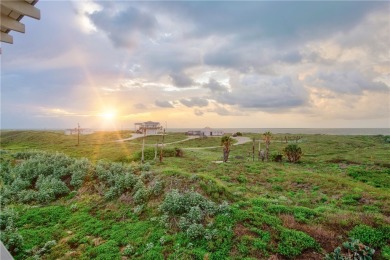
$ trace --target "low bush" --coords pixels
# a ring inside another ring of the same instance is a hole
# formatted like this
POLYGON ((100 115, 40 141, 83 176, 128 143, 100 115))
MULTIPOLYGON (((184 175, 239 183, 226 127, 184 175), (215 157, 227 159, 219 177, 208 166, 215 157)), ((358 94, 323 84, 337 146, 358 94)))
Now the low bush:
POLYGON ((311 237, 305 233, 300 231, 286 229, 282 229, 280 236, 280 241, 278 245, 277 252, 284 256, 289 257, 294 257, 300 255, 304 250, 309 249, 316 249, 320 247, 315 240, 311 237))
POLYGON ((34 258, 41 259, 42 256, 50 251, 52 247, 53 247, 57 244, 55 240, 51 240, 51 241, 46 242, 43 247, 39 248, 36 250, 34 250, 34 258))
POLYGON ((302 152, 301 148, 296 144, 289 144, 289 145, 285 147, 283 151, 285 155, 286 155, 289 162, 295 163, 299 161, 303 153, 302 152))
POLYGON ((69 194, 71 190, 79 188, 82 184, 86 175, 90 169, 91 165, 87 159, 73 159, 61 153, 52 153, 34 151, 14 154, 15 158, 22 158, 23 161, 13 166, 9 166, 1 171, 0 180, 5 184, 1 187, 2 203, 5 204, 12 202, 32 203, 40 203, 44 204, 52 201, 59 197, 69 194))
POLYGON ((342 246, 344 248, 338 247, 332 253, 328 254, 325 256, 325 260, 371 260, 375 252, 375 250, 367 246, 362 243, 357 239, 350 239, 350 241, 344 242, 342 246))
POLYGON ((374 228, 371 227, 366 225, 358 225, 348 233, 350 237, 360 240, 363 243, 369 246, 376 248, 380 248, 386 245, 390 239, 390 227, 374 228))
POLYGON ((193 191, 181 193, 177 190, 173 190, 168 193, 159 208, 163 215, 160 219, 160 223, 167 227, 171 226, 170 219, 172 223, 178 223, 177 226, 191 239, 202 237, 206 234, 209 238, 212 232, 204 226, 210 223, 212 218, 220 214, 227 213, 229 210, 229 206, 225 204, 217 205, 213 202, 208 200, 198 193, 193 191))
POLYGON ((0 239, 11 254, 15 254, 20 253, 23 247, 23 237, 19 233, 15 223, 19 217, 13 209, 6 208, 2 208, 0 212, 0 239))
POLYGON ((271 161, 278 162, 282 162, 283 158, 283 155, 279 152, 274 152, 272 153, 271 153, 270 157, 271 161))

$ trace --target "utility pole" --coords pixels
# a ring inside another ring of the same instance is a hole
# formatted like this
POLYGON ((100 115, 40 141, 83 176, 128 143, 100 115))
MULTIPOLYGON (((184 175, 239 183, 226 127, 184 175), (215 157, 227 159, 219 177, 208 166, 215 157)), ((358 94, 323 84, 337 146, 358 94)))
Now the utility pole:
POLYGON ((77 146, 79 146, 80 140, 80 126, 78 122, 77 134, 78 132, 78 141, 77 146))

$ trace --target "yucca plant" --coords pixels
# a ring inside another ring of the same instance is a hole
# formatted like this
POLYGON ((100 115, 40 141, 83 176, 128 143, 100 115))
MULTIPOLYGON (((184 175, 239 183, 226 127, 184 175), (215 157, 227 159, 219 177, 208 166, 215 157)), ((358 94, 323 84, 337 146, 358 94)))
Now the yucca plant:
POLYGON ((303 154, 301 149, 298 145, 294 144, 289 144, 289 145, 285 147, 283 151, 284 153, 287 157, 288 161, 294 163, 298 162, 303 154))

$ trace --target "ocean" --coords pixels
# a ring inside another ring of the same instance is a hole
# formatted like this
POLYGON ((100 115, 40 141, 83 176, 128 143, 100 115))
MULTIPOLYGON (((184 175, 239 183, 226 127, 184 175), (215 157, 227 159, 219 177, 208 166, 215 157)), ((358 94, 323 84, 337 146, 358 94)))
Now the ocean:
MULTIPOLYGON (((238 132, 247 133, 263 133, 267 131, 276 134, 316 134, 339 135, 390 135, 390 128, 213 128, 213 129, 227 133, 234 133, 238 132)), ((169 128, 165 131, 170 132, 186 132, 192 130, 202 130, 202 128, 169 128)))

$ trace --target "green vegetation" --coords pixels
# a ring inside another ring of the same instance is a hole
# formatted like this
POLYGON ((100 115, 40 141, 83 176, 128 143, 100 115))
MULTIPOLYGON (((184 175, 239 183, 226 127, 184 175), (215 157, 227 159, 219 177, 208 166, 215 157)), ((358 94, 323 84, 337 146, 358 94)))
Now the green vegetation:
POLYGON ((289 145, 285 147, 283 151, 287 157, 288 161, 294 163, 298 162, 300 159, 302 155, 302 151, 300 147, 298 145, 294 144, 289 144, 289 145))
POLYGON ((325 256, 325 260, 356 260, 354 259, 370 260, 374 257, 375 250, 367 246, 362 243, 357 239, 349 239, 351 240, 343 243, 343 248, 339 247, 336 248, 333 253, 328 254, 325 256))
MULTIPOLYGON (((82 136, 79 147, 75 136, 66 136, 59 132, 19 131, 1 131, 0 186, 1 203, 0 220, 0 239, 17 259, 268 259, 389 259, 390 223, 388 217, 390 213, 390 173, 389 156, 390 144, 385 136, 347 136, 303 135, 297 140, 286 135, 272 134, 272 145, 268 145, 270 162, 252 161, 252 142, 236 146, 230 138, 229 161, 220 164, 213 162, 223 160, 220 136, 188 140, 184 134, 169 133, 165 136, 164 161, 154 160, 156 144, 162 137, 146 137, 145 164, 140 164, 142 139, 114 142, 132 136, 130 131, 103 132, 82 136), (281 156, 288 146, 291 151, 306 154, 296 163, 290 163, 289 157, 281 156)), ((263 139, 263 134, 244 134, 245 137, 263 139)))

